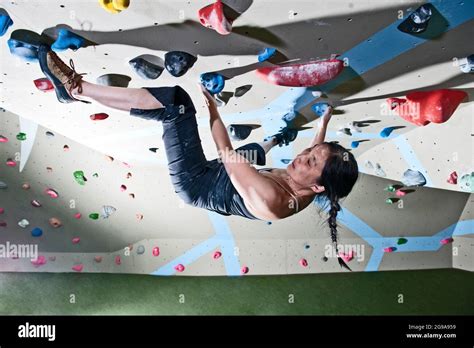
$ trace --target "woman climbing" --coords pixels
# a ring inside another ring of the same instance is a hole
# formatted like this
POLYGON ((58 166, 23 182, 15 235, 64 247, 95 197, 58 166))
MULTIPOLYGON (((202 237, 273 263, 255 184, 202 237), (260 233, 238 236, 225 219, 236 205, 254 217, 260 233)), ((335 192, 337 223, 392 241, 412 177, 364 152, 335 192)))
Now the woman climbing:
MULTIPOLYGON (((326 197, 330 205, 328 221, 332 240, 337 251, 337 229, 336 216, 340 209, 339 200, 349 194, 358 177, 358 167, 354 155, 338 144, 324 141, 327 126, 333 110, 329 107, 321 119, 319 130, 308 148, 303 151, 284 169, 255 169, 252 164, 265 165, 265 155, 275 145, 287 145, 296 138, 296 131, 287 128, 260 143, 251 143, 234 150, 225 127, 220 117, 215 100, 202 85, 201 88, 209 111, 211 132, 220 157, 209 162, 205 157, 199 136, 196 118, 196 110, 190 97, 181 87, 133 88, 124 88, 98 85, 84 81, 81 74, 76 73, 71 59, 70 68, 46 45, 39 47, 39 60, 42 71, 53 83, 59 101, 66 103, 76 101, 89 102, 76 98, 89 98, 109 107, 129 112, 133 116, 149 120, 161 121, 163 125, 163 136, 169 172, 175 191, 185 203, 225 215, 236 215, 250 219, 273 220, 283 219, 301 211, 313 202, 316 197, 326 197)), ((339 256, 339 264, 348 268, 339 256)))

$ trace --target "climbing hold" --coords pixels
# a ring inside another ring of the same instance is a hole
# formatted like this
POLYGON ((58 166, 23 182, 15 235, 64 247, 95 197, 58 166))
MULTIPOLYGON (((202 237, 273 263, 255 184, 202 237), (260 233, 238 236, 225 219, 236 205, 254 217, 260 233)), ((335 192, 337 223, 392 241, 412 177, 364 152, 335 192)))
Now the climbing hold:
POLYGON ((27 226, 31 223, 29 221, 25 219, 20 219, 22 220, 18 221, 18 226, 22 227, 20 228, 24 228, 29 227, 27 226))
POLYGON ((53 91, 54 89, 54 87, 50 80, 47 78, 41 78, 33 81, 37 89, 43 92, 53 91))
POLYGON ((247 274, 249 272, 249 268, 245 266, 244 265, 241 269, 241 274, 247 274))
POLYGON ((137 254, 139 255, 144 254, 145 250, 145 247, 143 245, 139 245, 137 249, 137 254))
POLYGON ((1 181, 0 182, 0 189, 6 189, 8 186, 5 182, 1 181))
POLYGON ((4 208, 0 208, 0 214, 3 214, 5 212, 4 208))
POLYGON ((225 80, 223 76, 217 73, 203 73, 200 77, 201 84, 212 94, 216 94, 221 92, 223 89, 225 85, 225 80))
POLYGON ((393 192, 397 191, 396 190, 396 188, 392 185, 387 186, 385 189, 384 187, 384 191, 393 192))
POLYGON ((4 143, 8 142, 8 138, 4 136, 1 136, 0 134, 0 143, 4 143))
POLYGON ((149 148, 150 151, 156 153, 159 148, 149 148))
POLYGON ((450 174, 450 175, 448 179, 447 178, 447 183, 456 185, 457 183, 458 176, 456 171, 455 171, 451 173, 450 174))
POLYGON ((251 125, 247 125, 229 124, 231 125, 227 126, 227 131, 231 139, 235 141, 240 141, 244 140, 249 137, 251 133, 254 129, 259 127, 260 126, 251 125))
POLYGON ((178 272, 183 272, 185 270, 185 266, 181 264, 179 264, 175 266, 174 269, 178 272))
POLYGON ((267 221, 266 224, 268 225, 272 225, 272 222, 271 221, 267 221))
POLYGON ((101 256, 96 256, 95 255, 94 260, 96 263, 101 263, 103 259, 103 257, 101 256))
POLYGON ((320 259, 324 262, 327 262, 328 260, 329 259, 325 256, 324 256, 320 259))
POLYGON ((398 202, 399 200, 399 198, 387 198, 385 202, 388 204, 392 204, 398 202))
POLYGON ((52 198, 58 198, 59 196, 59 194, 54 190, 50 188, 48 189, 44 192, 52 198))
POLYGON ((82 171, 75 171, 73 174, 74 177, 77 183, 81 185, 85 185, 85 183, 87 180, 84 175, 84 172, 82 171))
POLYGON ((272 57, 276 52, 276 49, 274 48, 264 48, 263 50, 258 53, 258 61, 261 62, 265 61, 272 57))
POLYGON ((441 244, 445 245, 453 242, 455 240, 451 237, 447 237, 449 238, 445 238, 440 241, 441 244))
POLYGON ((153 256, 157 257, 158 256, 160 255, 160 251, 159 247, 154 247, 152 251, 153 256))
POLYGON ((0 227, 7 227, 7 222, 3 221, 0 220, 0 227))
POLYGON ((126 185, 121 185, 120 188, 121 191, 123 192, 127 190, 127 189, 126 185))
POLYGON ((51 46, 51 49, 56 52, 61 52, 70 49, 75 51, 80 48, 85 46, 85 39, 78 35, 65 28, 58 29, 58 35, 55 41, 51 46))
POLYGON ((415 34, 420 33, 426 30, 429 21, 432 15, 432 11, 433 7, 431 4, 424 4, 418 8, 413 12, 400 24, 396 27, 401 31, 410 34, 415 34))
POLYGON ((162 73, 164 69, 163 65, 163 60, 159 57, 152 55, 148 54, 144 54, 137 57, 129 61, 129 64, 136 73, 142 78, 148 80, 153 80, 158 78, 162 73))
POLYGON ((252 87, 252 85, 248 84, 250 85, 244 85, 236 88, 235 93, 234 91, 234 96, 237 98, 241 97, 247 93, 252 87))
POLYGON ((359 123, 357 122, 351 121, 353 122, 349 122, 346 127, 348 127, 349 131, 353 133, 361 133, 361 129, 359 127, 359 123))
POLYGON ((57 218, 53 217, 49 219, 49 223, 52 227, 57 228, 61 227, 62 225, 61 221, 57 218))
POLYGON ((53 132, 49 131, 46 131, 45 133, 47 137, 51 138, 55 136, 53 132))
POLYGON ((458 65, 463 73, 473 73, 474 71, 474 54, 471 55, 466 57, 459 60, 458 61, 458 65))
POLYGON ((360 142, 358 141, 352 141, 351 144, 351 148, 357 148, 359 146, 360 142))
POLYGON ((31 202, 32 206, 36 207, 40 207, 42 206, 40 202, 37 200, 32 200, 31 202))
POLYGON ((130 198, 134 199, 135 198, 135 194, 131 193, 129 195, 130 198))
POLYGON ((22 141, 26 140, 26 134, 21 132, 17 134, 16 138, 17 140, 22 141))
POLYGON ((352 136, 352 134, 349 128, 341 128, 335 133, 340 136, 343 135, 347 135, 352 136))
POLYGON ((444 123, 451 117, 463 99, 467 98, 467 93, 463 91, 459 90, 440 89, 426 92, 414 92, 407 94, 406 99, 394 98, 386 99, 391 109, 396 111, 400 117, 418 126, 425 126, 431 122, 436 123, 444 123))
POLYGON ((77 272, 82 272, 84 267, 84 265, 82 264, 76 264, 78 265, 74 265, 72 268, 72 270, 76 271, 77 272))
POLYGON ((108 118, 109 116, 108 114, 104 113, 98 113, 90 115, 90 119, 96 121, 100 120, 104 120, 108 118))
POLYGON ((353 259, 354 255, 354 251, 352 250, 348 250, 350 251, 346 254, 342 252, 340 252, 338 253, 339 257, 341 257, 345 262, 349 262, 353 259))
POLYGON ((81 243, 80 242, 80 238, 78 237, 76 237, 72 239, 72 243, 75 244, 81 243))
POLYGON ((7 159, 6 164, 6 165, 10 167, 14 167, 16 166, 16 162, 11 159, 7 159))
POLYGON ((10 38, 7 42, 11 54, 12 54, 28 62, 38 62, 38 47, 35 46, 26 42, 25 42, 10 38))
POLYGON ((385 252, 390 253, 395 251, 398 249, 395 247, 387 247, 383 249, 384 251, 385 252))
POLYGON ((127 173, 126 178, 129 179, 132 177, 132 173, 128 172, 130 173, 127 173))
POLYGON ((79 219, 83 216, 82 215, 81 213, 76 213, 75 215, 74 213, 74 218, 79 219))
POLYGON ((98 174, 96 173, 95 173, 91 175, 95 178, 98 178, 98 174))
POLYGON ((280 159, 281 162, 285 164, 288 164, 293 160, 289 159, 280 159))
POLYGON ((30 188, 30 185, 27 183, 23 183, 22 185, 22 189, 27 190, 31 189, 30 188))
MULTIPOLYGON (((220 107, 226 105, 229 101, 234 95, 234 93, 232 92, 221 91, 221 92, 215 95, 214 94, 215 99, 218 104, 217 106, 220 107)), ((239 95, 242 96, 243 94, 239 95)))
POLYGON ((197 60, 196 57, 186 52, 180 51, 172 51, 165 54, 165 59, 164 64, 166 69, 172 76, 179 77, 185 74, 194 64, 197 60))
POLYGON ((111 162, 115 161, 113 160, 115 159, 111 156, 106 156, 106 159, 111 162))
POLYGON ((380 164, 378 163, 376 163, 375 170, 375 174, 379 176, 384 177, 386 176, 386 174, 383 170, 380 164))
POLYGON ((123 165, 128 168, 131 168, 131 165, 125 162, 122 162, 123 165))
POLYGON ((91 213, 90 215, 89 213, 89 218, 93 220, 97 220, 99 218, 99 214, 97 213, 91 213))
POLYGON ((112 0, 113 6, 117 9, 121 11, 125 10, 129 7, 130 3, 130 0, 112 0))
POLYGON ((405 238, 399 238, 397 242, 398 245, 402 245, 407 243, 409 241, 405 238))
POLYGON ((13 25, 13 21, 7 13, 1 13, 0 16, 0 37, 4 35, 7 31, 10 26, 13 25))
POLYGON ((232 20, 226 17, 224 11, 224 5, 221 0, 217 0, 214 4, 211 4, 200 9, 198 12, 199 19, 201 24, 206 27, 214 30, 218 33, 222 35, 227 35, 231 33, 232 29, 232 20))
POLYGON ((380 132, 380 136, 383 138, 385 138, 389 137, 392 132, 395 128, 396 127, 387 127, 385 128, 380 132))
POLYGON ((40 237, 43 233, 43 231, 39 228, 38 227, 34 228, 31 232, 31 235, 34 237, 40 237))
POLYGON ((129 76, 120 74, 105 74, 96 78, 96 83, 100 85, 119 87, 122 87, 127 88, 131 79, 129 76))
POLYGON ((306 259, 303 258, 299 260, 299 264, 303 267, 307 267, 308 265, 308 263, 306 259))
POLYGON ((461 189, 469 192, 474 193, 474 172, 472 172, 469 174, 462 175, 459 181, 459 186, 460 184, 461 189))
POLYGON ((213 255, 213 259, 219 259, 222 255, 223 254, 219 251, 215 251, 213 255))
POLYGON ((120 255, 116 255, 115 258, 115 264, 117 265, 121 265, 121 259, 120 255))
POLYGON ((63 148, 64 151, 69 151, 69 146, 68 145, 64 145, 63 148))
POLYGON ((408 170, 404 172, 402 180, 403 185, 408 187, 411 186, 424 186, 426 183, 426 179, 422 173, 421 172, 408 169, 408 170))
POLYGON ((46 167, 47 172, 50 173, 53 171, 52 167, 46 167))
POLYGON ((102 209, 102 213, 101 217, 104 219, 109 218, 112 214, 116 212, 117 209, 112 206, 103 206, 102 209))
POLYGON ((307 63, 283 66, 265 67, 256 70, 257 76, 272 84, 291 87, 308 87, 323 84, 333 79, 341 73, 344 67, 344 63, 342 61, 335 59, 328 59, 330 60, 311 61, 307 63))
POLYGON ((364 166, 368 169, 373 169, 374 167, 371 161, 370 160, 366 160, 364 163, 364 166))
POLYGON ((399 189, 395 191, 395 193, 398 197, 402 197, 406 195, 408 193, 404 191, 405 190, 399 189))
POLYGON ((103 9, 110 13, 115 14, 119 13, 123 10, 127 9, 129 7, 130 1, 131 0, 99 0, 99 3, 103 9))
POLYGON ((140 221, 143 220, 144 216, 143 214, 136 214, 137 221, 138 220, 140 221))
POLYGON ((321 102, 319 103, 317 103, 311 106, 311 108, 315 114, 319 117, 322 117, 330 105, 329 103, 321 102))
POLYGON ((46 258, 44 256, 40 255, 38 255, 37 259, 31 261, 32 265, 36 266, 34 267, 39 267, 47 263, 46 258))

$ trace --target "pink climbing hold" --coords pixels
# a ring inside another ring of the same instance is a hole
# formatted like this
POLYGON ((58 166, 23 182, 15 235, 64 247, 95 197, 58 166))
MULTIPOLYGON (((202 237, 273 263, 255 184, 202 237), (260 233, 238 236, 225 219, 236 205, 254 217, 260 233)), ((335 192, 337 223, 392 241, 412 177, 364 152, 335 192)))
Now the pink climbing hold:
POLYGON ((76 271, 77 272, 82 272, 83 270, 83 266, 84 268, 83 264, 76 264, 78 265, 74 265, 72 268, 72 270, 76 271))
POLYGON ((8 138, 0 135, 0 143, 4 143, 8 142, 8 138))
POLYGON ((159 247, 154 247, 152 251, 153 256, 157 257, 158 256, 160 255, 160 251, 159 247))
POLYGON ((456 171, 452 172, 447 180, 448 183, 451 184, 452 184, 456 185, 457 183, 458 176, 456 171))
POLYGON ((37 267, 41 266, 47 263, 46 258, 44 256, 40 255, 39 255, 36 260, 32 260, 31 263, 36 267, 37 267))
POLYGON ((72 243, 74 244, 78 244, 80 242, 80 238, 78 237, 76 237, 72 239, 72 243))
POLYGON ((387 247, 383 249, 384 251, 385 252, 390 253, 395 251, 397 249, 394 247, 387 247))
POLYGON ((231 33, 232 29, 232 21, 225 17, 224 10, 224 5, 221 0, 217 0, 216 3, 208 5, 208 6, 201 8, 198 12, 199 19, 202 25, 208 28, 214 29, 218 33, 222 35, 227 35, 231 33))
POLYGON ((295 87, 309 87, 323 84, 333 79, 341 73, 344 68, 344 64, 341 60, 335 59, 311 61, 305 63, 279 66, 265 67, 256 70, 257 76, 270 83, 282 86, 295 87))
POLYGON ((217 251, 213 254, 213 258, 215 259, 219 259, 222 255, 222 253, 218 251, 217 251))
POLYGON ((54 87, 50 80, 47 78, 40 78, 33 81, 37 89, 41 91, 46 92, 53 91, 54 89, 54 87))
POLYGON ((120 188, 121 191, 123 192, 127 190, 127 189, 126 185, 121 185, 120 188))
POLYGON ((443 239, 439 242, 444 245, 445 245, 453 242, 454 240, 454 239, 450 237, 448 238, 443 239))
POLYGON ((81 213, 76 213, 74 216, 74 218, 79 219, 83 216, 82 215, 81 213))
POLYGON ((467 98, 467 93, 460 90, 441 89, 421 92, 414 92, 407 94, 406 99, 394 98, 387 99, 390 108, 396 111, 400 117, 418 126, 425 126, 431 122, 436 123, 443 123, 449 120, 463 99, 467 98))
POLYGON ((120 265, 121 265, 121 258, 118 254, 116 257, 115 255, 115 264, 120 265))
POLYGON ((5 212, 4 208, 0 208, 0 214, 3 214, 5 212))
POLYGON ((249 268, 247 266, 243 266, 241 269, 241 274, 247 274, 249 272, 249 268))
POLYGON ((185 266, 181 264, 179 264, 175 266, 174 269, 179 272, 183 272, 185 270, 185 266))
POLYGON ((54 190, 49 188, 44 192, 47 194, 52 198, 58 198, 59 196, 59 194, 54 190))
POLYGON ((396 190, 395 194, 399 197, 402 197, 406 195, 406 192, 401 189, 397 189, 399 190, 396 190))
POLYGON ((34 207, 40 207, 42 206, 40 202, 37 200, 32 200, 31 203, 34 207))
POLYGON ((306 259, 303 258, 299 260, 299 264, 303 267, 307 267, 308 265, 308 263, 306 259))
POLYGON ((94 259, 94 261, 98 263, 102 262, 102 258, 103 260, 102 256, 95 256, 94 259))
POLYGON ((95 121, 104 120, 108 118, 109 116, 108 114, 104 113, 98 113, 90 115, 90 119, 95 121))
POLYGON ((339 252, 339 256, 346 262, 350 262, 353 258, 354 257, 354 253, 353 250, 351 250, 347 253, 349 254, 342 253, 344 252, 339 252))
POLYGON ((6 164, 6 165, 10 167, 14 167, 16 166, 16 162, 11 159, 7 159, 6 164))

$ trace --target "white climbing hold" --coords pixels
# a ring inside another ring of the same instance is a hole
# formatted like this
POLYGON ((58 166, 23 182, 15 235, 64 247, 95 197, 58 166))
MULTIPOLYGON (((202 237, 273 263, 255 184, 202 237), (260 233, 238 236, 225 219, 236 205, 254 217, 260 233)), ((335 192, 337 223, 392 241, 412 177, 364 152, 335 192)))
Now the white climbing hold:
POLYGON ((25 219, 23 219, 19 221, 18 224, 20 227, 25 228, 29 225, 29 221, 25 219))
POLYGON ((102 209, 102 213, 101 217, 104 219, 106 219, 110 217, 111 215, 115 213, 117 209, 111 206, 103 206, 102 209))
POLYGON ((367 160, 366 160, 364 164, 364 166, 368 169, 374 169, 374 167, 371 161, 367 160))
POLYGON ((386 174, 379 163, 376 163, 375 170, 375 174, 382 177, 386 177, 386 174))

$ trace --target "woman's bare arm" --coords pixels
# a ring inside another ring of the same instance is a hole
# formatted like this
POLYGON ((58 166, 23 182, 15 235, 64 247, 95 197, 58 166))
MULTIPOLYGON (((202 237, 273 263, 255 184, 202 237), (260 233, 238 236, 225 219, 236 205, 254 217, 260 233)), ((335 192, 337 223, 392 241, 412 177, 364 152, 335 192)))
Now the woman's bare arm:
POLYGON ((331 118, 333 109, 330 105, 326 111, 321 117, 319 121, 318 130, 309 147, 311 148, 312 147, 318 144, 320 144, 324 142, 327 128, 327 126, 331 118))

